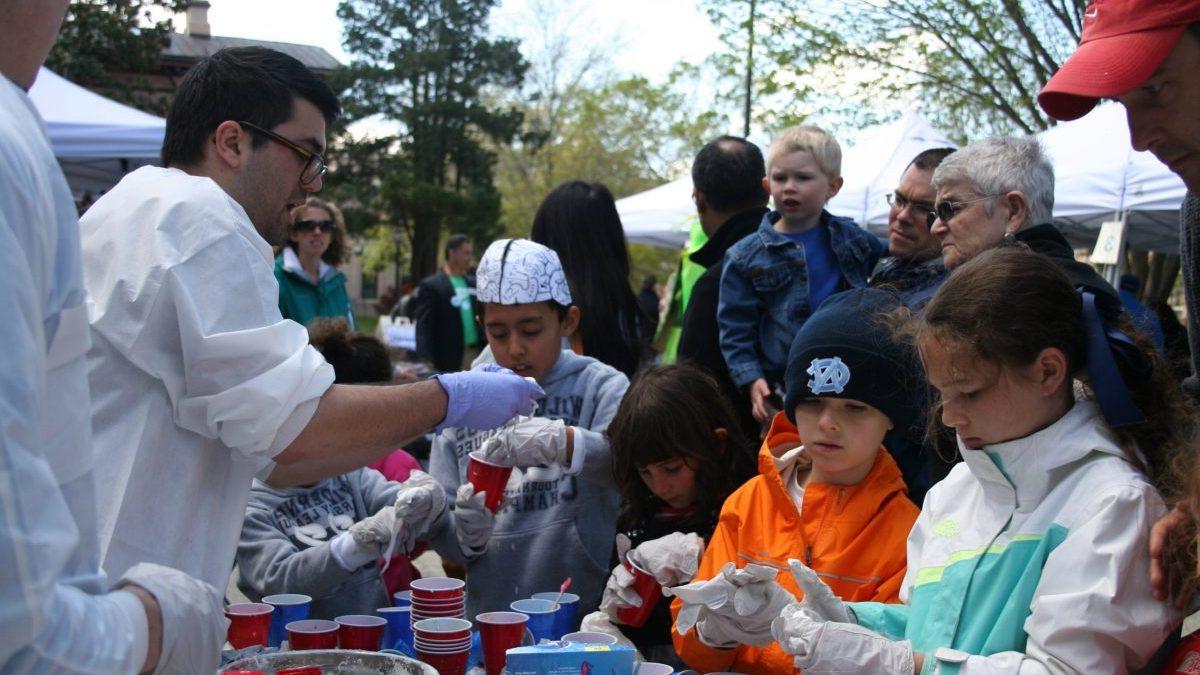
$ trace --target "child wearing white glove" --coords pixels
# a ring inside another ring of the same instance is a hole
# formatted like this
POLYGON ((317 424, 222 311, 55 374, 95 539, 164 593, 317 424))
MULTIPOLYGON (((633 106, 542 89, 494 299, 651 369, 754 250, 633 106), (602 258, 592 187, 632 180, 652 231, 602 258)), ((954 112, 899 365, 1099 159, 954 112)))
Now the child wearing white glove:
POLYGON ((672 638, 677 651, 688 667, 700 672, 729 671, 757 675, 793 672, 793 657, 772 638, 771 623, 789 603, 805 597, 811 610, 841 621, 849 616, 840 599, 895 602, 905 570, 905 539, 919 511, 907 497, 899 468, 882 444, 887 431, 909 425, 916 396, 916 356, 892 338, 890 331, 878 319, 901 305, 891 294, 873 289, 842 292, 829 297, 799 331, 789 356, 784 412, 777 414, 758 454, 759 474, 728 497, 692 584, 669 591, 678 598, 671 604, 677 620, 672 638), (792 558, 802 562, 795 577, 786 570, 792 558))
POLYGON ((601 605, 607 623, 633 643, 647 660, 684 667, 671 642, 670 600, 660 597, 651 600, 656 604, 643 624, 636 626, 621 623, 622 610, 642 603, 632 586, 634 577, 625 565, 626 558, 652 574, 663 588, 691 582, 724 499, 753 474, 753 445, 740 435, 736 416, 714 379, 694 366, 679 364, 644 368, 633 381, 608 429, 614 468, 625 507, 618 523, 617 547, 601 605))
POLYGON ((463 428, 444 429, 435 439, 430 457, 430 471, 452 503, 449 516, 430 541, 445 561, 466 565, 467 615, 507 608, 512 601, 557 588, 569 576, 573 581, 570 591, 580 596, 580 615, 597 608, 607 574, 619 503, 614 485, 608 443, 604 433, 629 382, 617 369, 562 347, 579 325, 579 308, 574 305, 557 254, 544 246, 522 239, 502 239, 491 244, 480 259, 476 277, 479 318, 494 363, 536 381, 545 392, 533 417, 518 417, 497 431, 475 431, 463 428), (467 479, 470 454, 479 451, 488 462, 514 467, 496 514, 484 507, 485 493, 475 491, 467 479))

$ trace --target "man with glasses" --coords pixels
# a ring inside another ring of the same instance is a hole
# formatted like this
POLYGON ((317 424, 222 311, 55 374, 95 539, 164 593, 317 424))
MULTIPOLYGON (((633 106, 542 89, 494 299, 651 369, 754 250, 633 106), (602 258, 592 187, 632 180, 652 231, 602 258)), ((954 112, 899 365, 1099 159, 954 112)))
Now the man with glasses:
POLYGON ((947 157, 933 173, 932 182, 937 194, 933 213, 927 216, 932 233, 941 243, 944 265, 951 271, 980 253, 1005 241, 1018 241, 1055 262, 1077 286, 1086 286, 1119 304, 1118 294, 1091 266, 1075 259, 1073 248, 1051 221, 1054 201, 1054 172, 1037 139, 1030 137, 994 137, 972 144, 947 157))
POLYGON ((954 152, 955 148, 933 148, 921 152, 907 166, 895 190, 886 197, 890 206, 888 228, 888 256, 880 260, 870 278, 869 286, 893 289, 911 309, 919 309, 928 301, 946 276, 946 268, 941 262, 941 243, 931 234, 928 219, 934 208, 935 191, 932 185, 933 172, 947 156, 954 152))
MULTIPOLYGON (((279 487, 311 483, 367 465, 435 426, 495 427, 519 412, 529 413, 541 389, 512 373, 462 372, 404 386, 333 385, 333 370, 310 345, 304 327, 281 316, 270 245, 286 241, 292 210, 322 187, 327 126, 339 112, 339 103, 329 87, 292 57, 266 48, 225 49, 197 64, 182 80, 167 118, 161 167, 145 167, 130 174, 93 205, 81 223, 92 344, 88 360, 98 464, 101 545, 106 569, 115 576, 141 560, 174 565, 222 589, 227 585, 253 476, 279 487)), ((432 523, 410 522, 405 526, 418 534, 432 523)))

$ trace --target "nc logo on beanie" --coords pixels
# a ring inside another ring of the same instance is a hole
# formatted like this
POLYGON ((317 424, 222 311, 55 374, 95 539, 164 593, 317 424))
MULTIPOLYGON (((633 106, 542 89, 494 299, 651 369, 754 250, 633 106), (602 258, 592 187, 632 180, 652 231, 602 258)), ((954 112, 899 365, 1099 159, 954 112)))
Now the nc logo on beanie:
POLYGON ((830 358, 816 358, 812 360, 810 366, 806 372, 812 377, 807 384, 810 391, 815 395, 826 393, 832 393, 839 394, 843 392, 850 379, 850 369, 838 356, 830 358))

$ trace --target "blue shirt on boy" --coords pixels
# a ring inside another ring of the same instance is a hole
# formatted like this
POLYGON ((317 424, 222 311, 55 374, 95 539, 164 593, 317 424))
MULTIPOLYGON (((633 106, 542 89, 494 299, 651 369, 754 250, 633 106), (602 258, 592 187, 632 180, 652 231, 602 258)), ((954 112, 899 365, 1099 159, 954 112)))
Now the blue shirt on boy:
POLYGON ((741 387, 761 377, 773 383, 780 380, 787 365, 787 358, 794 335, 817 306, 810 296, 810 277, 815 277, 814 292, 833 279, 832 292, 866 286, 868 276, 884 250, 879 240, 847 218, 837 217, 823 210, 815 230, 821 230, 828 239, 828 249, 833 253, 828 268, 822 270, 820 261, 815 266, 807 260, 805 248, 774 229, 773 224, 781 216, 776 212, 767 213, 756 232, 739 241, 727 251, 723 265, 718 308, 721 349, 735 383, 741 387))
POLYGON ((830 242, 829 229, 817 226, 802 232, 790 233, 782 233, 786 237, 803 248, 808 274, 809 303, 812 311, 816 310, 827 297, 836 291, 841 281, 841 275, 830 242))

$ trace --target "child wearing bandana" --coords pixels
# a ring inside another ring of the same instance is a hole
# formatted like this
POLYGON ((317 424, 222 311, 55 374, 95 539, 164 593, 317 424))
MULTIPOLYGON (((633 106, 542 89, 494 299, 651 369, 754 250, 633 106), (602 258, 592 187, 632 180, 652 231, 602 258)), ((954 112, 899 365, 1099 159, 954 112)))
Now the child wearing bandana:
POLYGON ((672 636, 677 654, 697 672, 737 672, 749 675, 793 673, 792 657, 773 641, 769 625, 785 605, 804 597, 788 568, 790 559, 796 560, 797 574, 819 577, 841 599, 896 603, 905 572, 906 538, 919 512, 908 498, 901 473, 882 443, 886 433, 903 431, 912 422, 919 378, 916 353, 892 338, 886 316, 902 304, 891 292, 861 288, 830 296, 799 331, 790 350, 785 379, 785 411, 776 414, 758 455, 759 474, 728 497, 692 584, 680 588, 671 610, 678 617, 672 636), (761 603, 712 602, 715 586, 738 587, 748 584, 757 587, 744 595, 759 598, 761 603), (753 573, 742 568, 757 563, 753 573))
POLYGON ((481 432, 448 428, 434 440, 429 471, 446 491, 453 505, 431 543, 440 556, 467 567, 467 618, 481 612, 507 610, 512 601, 557 588, 570 576, 572 592, 580 595, 579 618, 597 607, 606 579, 620 505, 605 431, 629 383, 623 373, 595 359, 577 355, 564 345, 579 325, 579 308, 574 304, 558 257, 551 249, 524 239, 502 239, 488 246, 477 269, 479 316, 495 365, 536 380, 545 391, 533 418, 520 418, 499 430, 481 432), (479 450, 492 462, 514 466, 500 509, 494 514, 484 506, 485 493, 476 493, 466 477, 470 452, 479 450))

